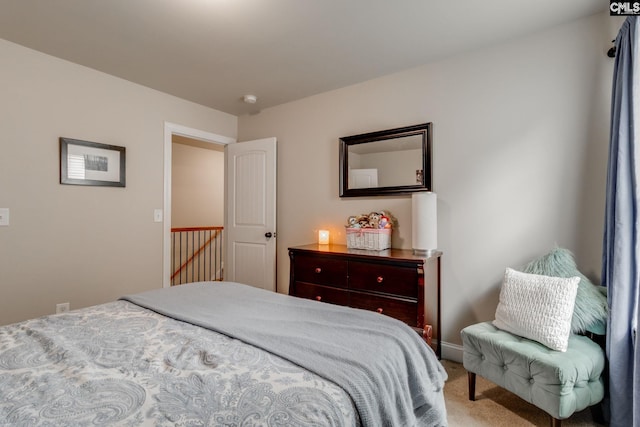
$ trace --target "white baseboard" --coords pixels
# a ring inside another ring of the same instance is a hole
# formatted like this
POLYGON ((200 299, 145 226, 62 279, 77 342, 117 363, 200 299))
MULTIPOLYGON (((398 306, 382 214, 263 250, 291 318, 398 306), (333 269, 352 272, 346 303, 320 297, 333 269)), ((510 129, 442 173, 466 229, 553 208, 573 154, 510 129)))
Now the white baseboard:
POLYGON ((460 345, 444 342, 441 343, 442 355, 442 359, 450 360, 458 363, 462 363, 463 355, 463 347, 460 345))

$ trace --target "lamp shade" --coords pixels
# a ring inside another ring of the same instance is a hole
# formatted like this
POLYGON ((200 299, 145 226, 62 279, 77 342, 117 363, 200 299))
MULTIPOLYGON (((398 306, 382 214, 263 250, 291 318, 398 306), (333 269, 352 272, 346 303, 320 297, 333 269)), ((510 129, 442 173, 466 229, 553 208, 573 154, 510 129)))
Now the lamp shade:
POLYGON ((418 192, 412 194, 412 247, 415 254, 429 254, 437 249, 437 195, 432 192, 418 192))

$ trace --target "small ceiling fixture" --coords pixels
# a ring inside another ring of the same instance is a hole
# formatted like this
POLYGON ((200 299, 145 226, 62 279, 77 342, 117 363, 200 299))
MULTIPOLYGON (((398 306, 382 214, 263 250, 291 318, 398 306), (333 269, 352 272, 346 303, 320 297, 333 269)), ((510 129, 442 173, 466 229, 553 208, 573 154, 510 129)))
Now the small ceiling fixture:
POLYGON ((255 104, 257 102, 257 98, 255 95, 247 94, 249 95, 244 95, 244 97, 243 99, 245 103, 251 104, 255 104))

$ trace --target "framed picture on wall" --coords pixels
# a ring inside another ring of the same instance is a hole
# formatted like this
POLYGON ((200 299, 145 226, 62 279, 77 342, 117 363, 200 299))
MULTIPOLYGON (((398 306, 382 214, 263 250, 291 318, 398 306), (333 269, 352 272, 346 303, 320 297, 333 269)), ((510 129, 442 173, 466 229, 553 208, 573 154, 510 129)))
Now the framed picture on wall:
POLYGON ((126 151, 124 147, 60 137, 60 184, 125 187, 125 161, 126 151))

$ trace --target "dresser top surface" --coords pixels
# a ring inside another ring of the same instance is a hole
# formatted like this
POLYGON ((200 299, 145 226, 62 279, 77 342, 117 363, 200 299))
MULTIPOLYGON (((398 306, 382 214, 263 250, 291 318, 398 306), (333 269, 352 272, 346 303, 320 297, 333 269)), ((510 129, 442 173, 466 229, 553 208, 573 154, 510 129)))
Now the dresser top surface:
POLYGON ((304 252, 309 252, 319 254, 333 254, 365 258, 372 257, 388 258, 389 259, 413 261, 433 259, 440 257, 443 252, 436 251, 428 255, 415 255, 411 249, 396 249, 392 248, 384 250, 369 250, 348 248, 344 245, 330 244, 326 245, 316 244, 309 244, 300 246, 290 247, 289 250, 304 252))

